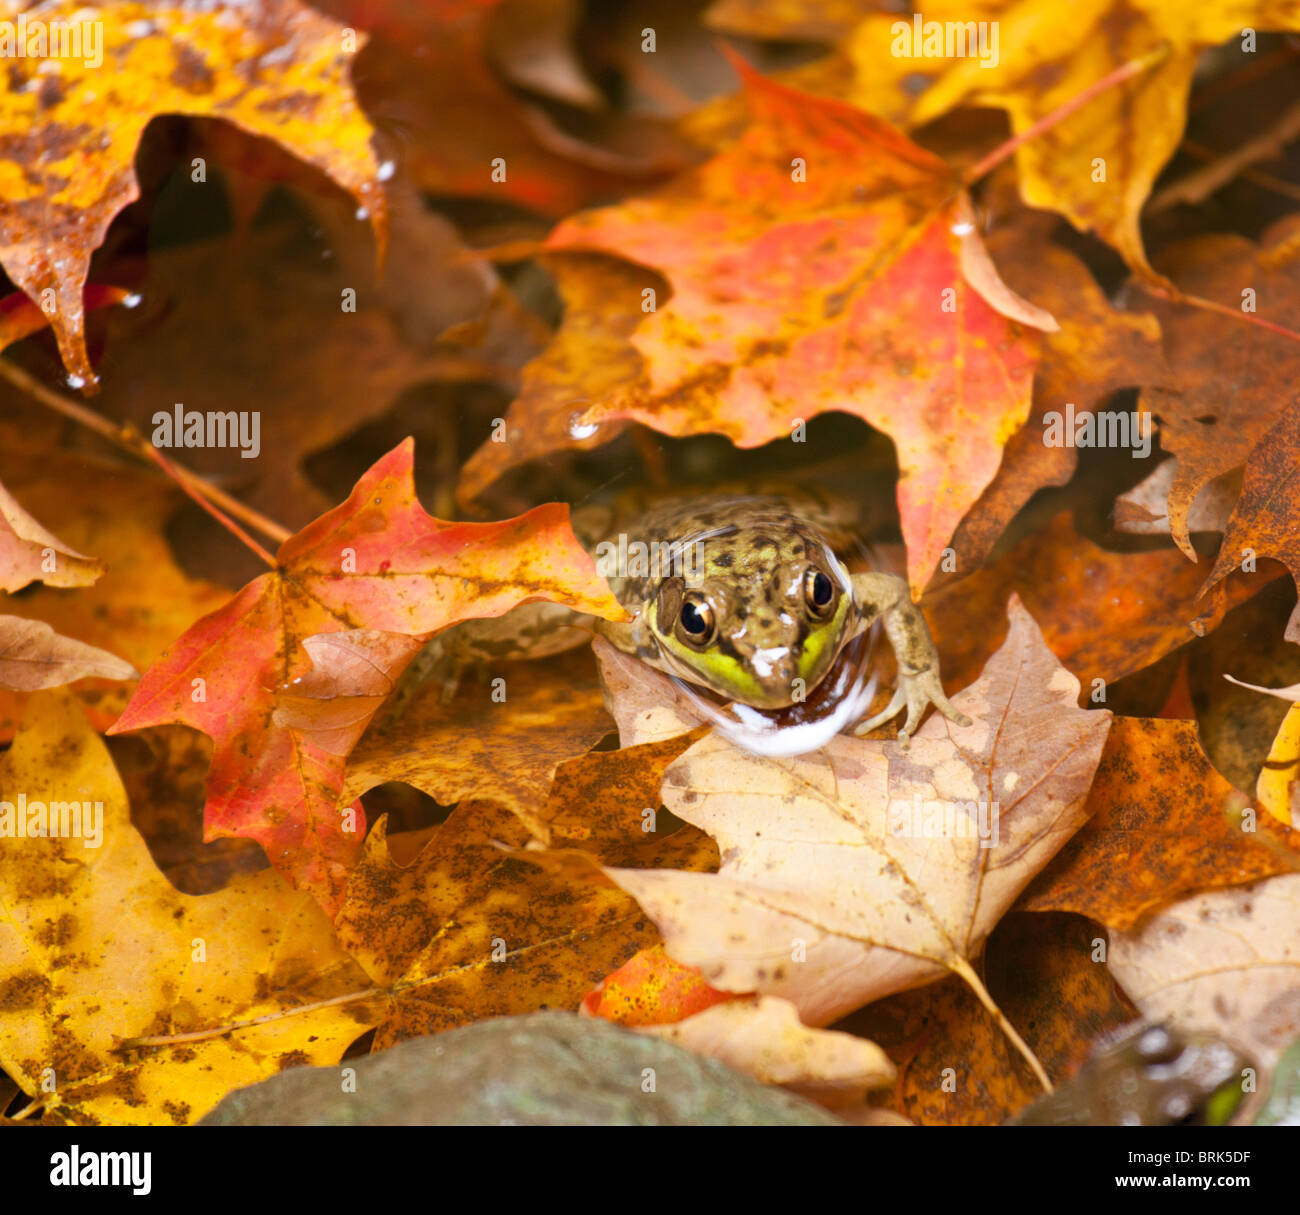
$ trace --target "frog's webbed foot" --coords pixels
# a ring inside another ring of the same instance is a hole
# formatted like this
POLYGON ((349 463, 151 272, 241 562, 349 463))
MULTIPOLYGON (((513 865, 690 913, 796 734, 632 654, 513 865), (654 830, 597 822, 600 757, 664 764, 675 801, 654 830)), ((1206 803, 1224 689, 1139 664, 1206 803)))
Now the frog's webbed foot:
POLYGON ((962 726, 971 725, 971 719, 954 707, 944 694, 936 671, 932 669, 924 672, 911 673, 900 670, 899 685, 893 697, 884 710, 856 726, 853 732, 859 736, 865 735, 896 716, 903 708, 907 708, 907 719, 897 736, 903 750, 909 747, 910 737, 915 731, 927 707, 932 704, 947 718, 962 726))
POLYGON ((865 629, 877 618, 881 618, 898 663, 898 685, 894 695, 884 710, 856 726, 853 732, 860 737, 897 716, 906 707, 906 720, 898 735, 900 746, 906 749, 928 706, 933 705, 943 716, 961 726, 971 725, 970 718, 955 708, 945 695, 940 681, 938 653, 923 615, 911 600, 905 580, 894 575, 873 572, 855 574, 852 578, 855 598, 865 629))

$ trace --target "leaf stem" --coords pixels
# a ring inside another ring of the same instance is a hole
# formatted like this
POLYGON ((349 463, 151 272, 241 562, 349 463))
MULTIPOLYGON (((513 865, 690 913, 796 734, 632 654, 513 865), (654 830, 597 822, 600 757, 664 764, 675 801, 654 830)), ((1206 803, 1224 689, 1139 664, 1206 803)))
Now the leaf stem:
POLYGON ((290 531, 174 461, 164 457, 131 426, 116 424, 95 411, 50 389, 19 366, 0 356, 0 377, 45 407, 93 431, 137 456, 155 463, 184 490, 274 568, 275 559, 225 516, 234 516, 278 544, 290 538, 290 531), (209 503, 219 506, 225 515, 213 510, 209 503))
POLYGON ((1046 1093, 1051 1094, 1054 1088, 1043 1066, 1033 1051, 1007 1019, 987 990, 982 981, 965 958, 958 956, 949 962, 949 967, 964 980, 985 1008, 996 1020, 1003 1032, 1023 1056, 1046 1093))
POLYGON ((241 1022, 235 1022, 185 1033, 165 1035, 154 1035, 122 1039, 118 1044, 119 1049, 149 1046, 165 1046, 208 1039, 290 1017, 375 996, 388 995, 387 989, 372 987, 323 1000, 286 1009, 241 1022))
MULTIPOLYGON (((141 437, 142 452, 159 466, 165 474, 175 481, 192 500, 265 562, 272 569, 278 568, 275 557, 238 524, 206 497, 196 484, 199 478, 176 465, 151 444, 144 443, 141 437)), ((123 427, 135 435, 133 428, 123 427)))
POLYGON ((1259 327, 1293 341, 1300 342, 1300 333, 1260 317, 1199 296, 1183 293, 1172 284, 1136 278, 1132 282, 1141 289, 1160 298, 1210 311, 1246 323, 1259 327))
POLYGON ((963 173, 963 184, 968 187, 1013 155, 1019 148, 1066 119, 1102 93, 1114 88, 1139 75, 1166 57, 1169 50, 1168 44, 1162 44, 1154 50, 1127 62, 1086 88, 1053 111, 1042 117, 1021 133, 1004 142, 963 173))

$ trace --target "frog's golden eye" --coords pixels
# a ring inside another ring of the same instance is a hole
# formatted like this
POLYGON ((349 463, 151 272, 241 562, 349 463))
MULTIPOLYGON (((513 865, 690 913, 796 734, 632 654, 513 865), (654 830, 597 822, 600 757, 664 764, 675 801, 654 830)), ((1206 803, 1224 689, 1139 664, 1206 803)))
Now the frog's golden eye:
POLYGON ((804 601, 809 613, 814 619, 821 620, 828 618, 834 613, 835 591, 834 584, 826 572, 813 566, 806 571, 803 583, 803 591, 804 601))
POLYGON ((715 613, 703 594, 691 593, 683 597, 676 625, 677 638, 685 644, 697 649, 702 648, 712 640, 716 629, 715 613))

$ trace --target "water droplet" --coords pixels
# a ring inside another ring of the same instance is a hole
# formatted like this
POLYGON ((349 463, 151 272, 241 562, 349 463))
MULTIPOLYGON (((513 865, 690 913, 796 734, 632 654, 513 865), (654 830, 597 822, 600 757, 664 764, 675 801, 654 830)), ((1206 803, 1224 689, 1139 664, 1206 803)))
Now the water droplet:
POLYGON ((389 160, 381 163, 376 172, 376 179, 381 182, 385 182, 392 179, 395 174, 396 170, 395 162, 389 160))
POLYGON ((82 377, 74 373, 69 373, 66 381, 69 386, 74 389, 80 389, 86 384, 86 380, 82 377))
POLYGON ((139 293, 131 293, 124 298, 121 302, 123 307, 130 309, 138 307, 143 301, 143 296, 139 293))
POLYGON ((359 207, 355 214, 356 219, 363 222, 368 220, 370 217, 370 211, 365 207, 359 207))

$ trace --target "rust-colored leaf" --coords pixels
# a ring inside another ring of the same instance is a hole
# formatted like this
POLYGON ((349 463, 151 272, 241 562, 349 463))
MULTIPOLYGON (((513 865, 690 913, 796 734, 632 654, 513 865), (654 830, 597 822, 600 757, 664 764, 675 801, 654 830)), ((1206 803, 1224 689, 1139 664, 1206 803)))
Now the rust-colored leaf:
POLYGON ((490 801, 511 810, 537 839, 547 840, 547 813, 543 810, 558 765, 587 751, 612 729, 591 659, 567 655, 543 661, 512 664, 494 677, 502 682, 465 680, 451 701, 443 704, 441 685, 427 682, 403 709, 398 719, 378 726, 349 758, 345 793, 350 799, 385 781, 401 781, 414 786, 446 806, 469 799, 490 801))
MULTIPOLYGON (((1188 516, 1200 493, 1214 480, 1245 463, 1256 447, 1267 456, 1273 445, 1261 442, 1276 423, 1295 408, 1295 343, 1243 320, 1237 324, 1204 309, 1156 300, 1151 305, 1160 317, 1166 354, 1176 376, 1171 388, 1144 391, 1142 404, 1158 416, 1162 448, 1175 454, 1177 464, 1167 501, 1172 536, 1189 558, 1196 560, 1189 536, 1188 516)), ((1257 245, 1236 234, 1217 233, 1182 242, 1163 253, 1157 264, 1186 292, 1235 308, 1256 307, 1272 321, 1295 328, 1300 308, 1300 219, 1292 216, 1274 225, 1257 245)))
MULTIPOLYGON (((1077 448, 1047 443, 1050 413, 1062 415, 1072 406, 1077 418, 1097 407, 1117 389, 1164 381, 1172 374, 1164 367, 1159 324, 1149 312, 1121 312, 1113 306, 1081 260, 1047 239, 1043 216, 1021 213, 1015 221, 992 232, 988 245, 1009 285, 1023 293, 1030 293, 1048 307, 1060 325, 1060 331, 1044 335, 1040 361, 1034 375, 1033 404, 1027 423, 1007 442, 997 474, 961 522, 952 541, 958 574, 983 563, 1013 517, 1040 488, 1068 483, 1077 466, 1077 448)), ((1154 446, 1146 454, 1154 459, 1154 446)))
POLYGON ((305 242, 299 227, 286 223, 259 226, 242 239, 221 236, 151 253, 140 289, 146 303, 138 310, 116 312, 109 323, 101 369, 104 386, 95 406, 112 418, 131 424, 188 468, 239 488, 243 501, 290 529, 303 526, 334 503, 303 469, 303 459, 330 448, 391 409, 404 393, 431 382, 511 376, 510 368, 495 365, 519 354, 521 362, 536 349, 529 328, 503 320, 493 303, 502 289, 488 267, 466 256, 453 235, 395 182, 391 262, 376 282, 372 244, 363 228, 337 205, 316 204, 312 216, 325 230, 316 243, 305 242), (482 322, 499 351, 436 349, 435 340, 451 326, 482 322), (215 444, 200 429, 201 444, 185 441, 189 419, 219 417, 242 409, 240 434, 215 444))
MULTIPOLYGON (((887 998, 837 1023, 840 1028, 868 1036, 883 1046, 898 1066, 899 1081, 887 1105, 922 1125, 998 1125, 1042 1095, 1042 1090, 993 1019, 964 984, 954 978, 887 998)), ((985 953, 984 973, 990 991, 1011 1022, 1020 1029, 1056 1084, 1066 1079, 1083 1064, 1090 1041, 1132 1020, 1136 1014, 1098 959, 1096 928, 1081 917, 1056 913, 1041 916, 1011 913, 995 929, 985 953)))
POLYGON ((319 7, 371 36, 355 68, 359 96, 382 128, 392 126, 400 136, 404 159, 416 183, 431 193, 503 200, 554 217, 661 176, 681 163, 682 150, 656 131, 643 130, 641 144, 622 152, 579 139, 558 128, 543 109, 528 105, 506 87, 502 72, 536 88, 538 61, 528 53, 527 36, 540 34, 549 54, 544 91, 572 100, 576 93, 590 106, 596 98, 567 42, 577 9, 572 0, 426 0, 323 0, 319 7), (561 52, 566 55, 563 77, 555 69, 561 52))
POLYGON ((436 1032, 490 1016, 521 1014, 545 1008, 574 1008, 597 981, 658 937, 649 918, 584 856, 511 851, 527 842, 527 832, 509 811, 481 802, 460 805, 410 865, 400 868, 387 852, 385 819, 377 823, 352 874, 336 925, 341 940, 378 986, 388 989, 392 1009, 376 1033, 376 1050, 408 1037, 436 1032))
MULTIPOLYGON (((999 643, 1004 631, 1003 614, 1008 595, 1016 592, 1043 623, 1043 635, 1053 653, 1082 681, 1090 693, 1097 691, 1096 679, 1108 683, 1148 666, 1195 637, 1191 627, 1201 572, 1172 547, 1141 552, 1119 552, 1103 549, 1076 532, 1068 512, 1060 514, 1005 553, 999 561, 964 580, 946 585, 924 600, 925 611, 943 659, 945 682, 951 685, 970 678, 999 643)), ((1211 600, 1216 616, 1270 579, 1263 570, 1249 582, 1211 600)))
MULTIPOLYGON (((1300 409, 1292 407, 1282 414, 1252 452, 1247 463, 1241 496, 1228 522, 1219 553, 1202 592, 1212 606, 1218 585, 1235 571, 1253 573, 1257 557, 1272 558, 1285 564, 1296 584, 1300 587, 1300 409)), ((1286 640, 1300 643, 1300 606, 1292 614, 1285 631, 1286 640)), ((1198 627, 1203 630, 1213 619, 1210 610, 1198 617, 1198 627)))
POLYGON ((1198 891, 1236 885, 1300 868, 1300 836, 1257 809, 1242 818, 1249 799, 1215 771, 1200 746, 1194 721, 1119 717, 1114 722, 1087 801, 1088 821, 1028 888, 1017 906, 1032 911, 1076 911, 1117 930, 1129 930, 1154 908, 1198 891))

